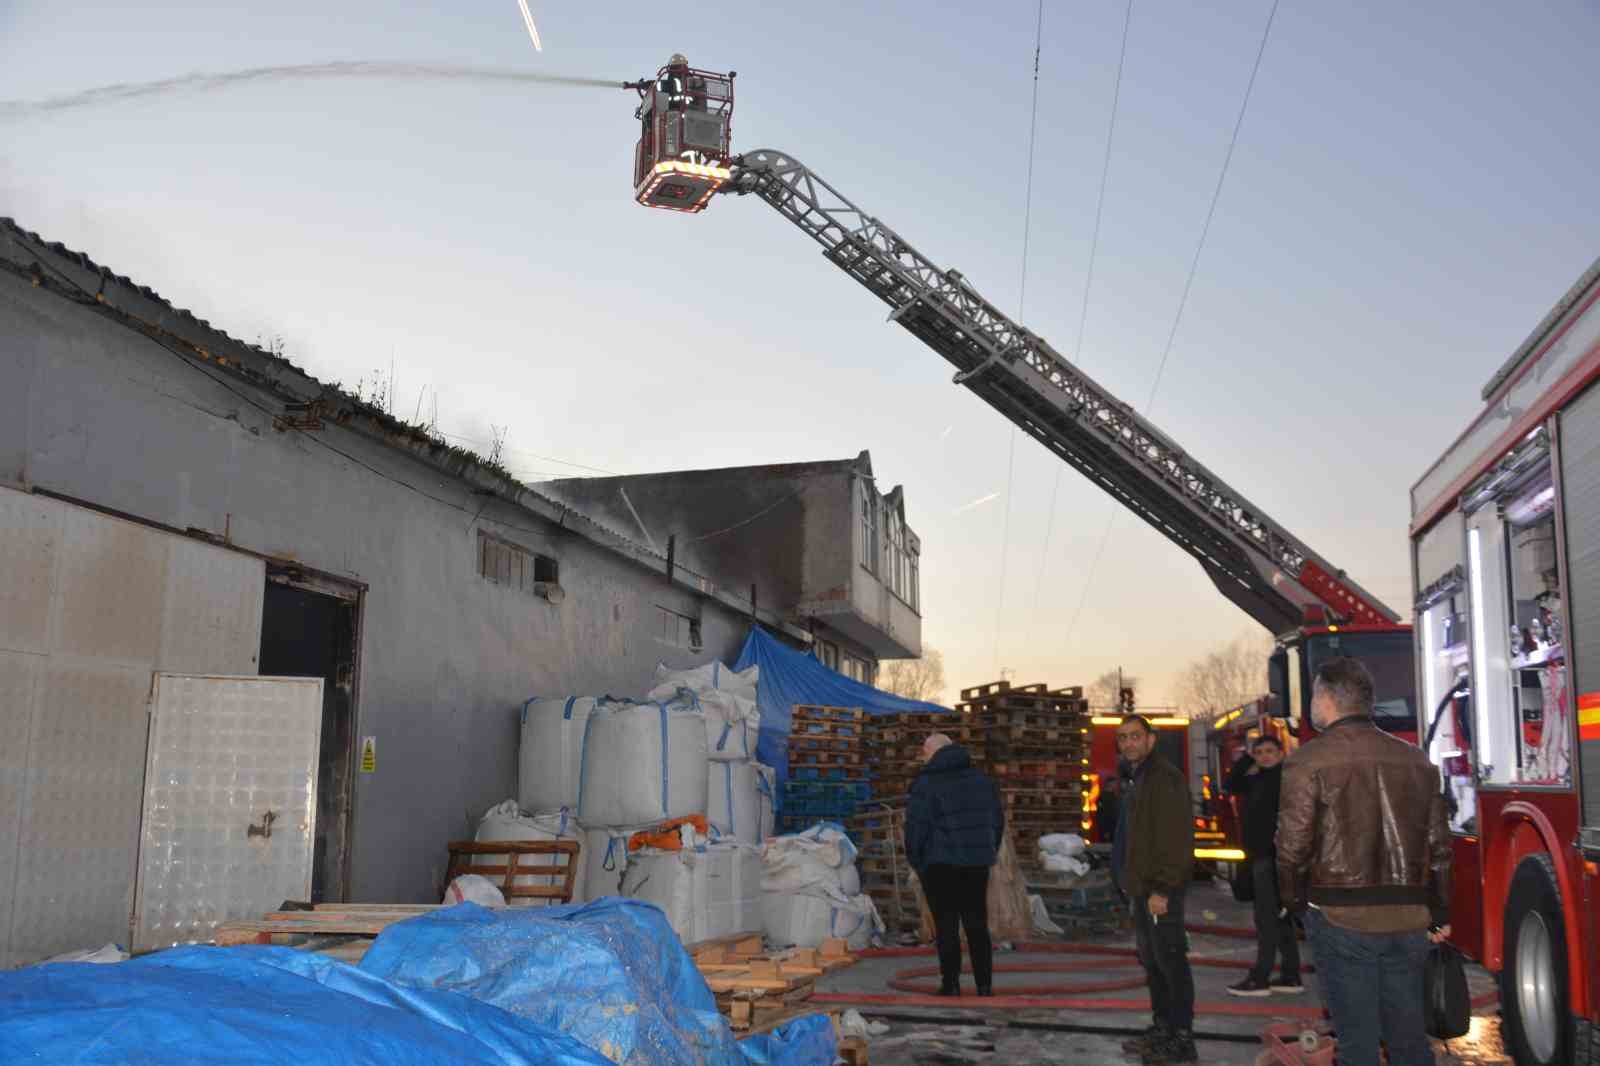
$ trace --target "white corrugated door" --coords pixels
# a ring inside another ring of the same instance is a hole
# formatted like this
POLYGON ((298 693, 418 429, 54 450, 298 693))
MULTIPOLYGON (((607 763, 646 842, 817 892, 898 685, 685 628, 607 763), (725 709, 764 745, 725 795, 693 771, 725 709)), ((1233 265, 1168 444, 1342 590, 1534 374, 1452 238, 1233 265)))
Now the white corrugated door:
POLYGON ((152 680, 156 670, 253 675, 259 650, 265 575, 261 560, 39 495, 0 488, 0 969, 28 964, 60 952, 126 942, 133 895, 152 680))
POLYGON ((310 900, 323 682, 320 678, 215 677, 161 674, 155 680, 132 939, 134 952, 209 940, 222 920, 257 917, 288 900, 310 900))

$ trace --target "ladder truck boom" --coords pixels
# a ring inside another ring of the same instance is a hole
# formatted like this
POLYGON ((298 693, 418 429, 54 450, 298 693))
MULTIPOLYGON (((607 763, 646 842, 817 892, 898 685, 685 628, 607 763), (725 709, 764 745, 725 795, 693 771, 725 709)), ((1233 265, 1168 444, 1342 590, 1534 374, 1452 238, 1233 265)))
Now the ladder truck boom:
POLYGON ((861 210, 810 169, 786 153, 767 149, 732 155, 731 136, 735 75, 694 68, 677 53, 653 77, 622 85, 639 94, 640 135, 634 159, 634 197, 645 206, 689 213, 703 212, 717 193, 756 196, 821 244, 824 256, 885 302, 895 321, 956 366, 956 379, 1195 558, 1223 594, 1278 637, 1310 625, 1349 625, 1378 630, 1400 629, 1399 616, 1310 549, 1032 332, 1000 312, 954 270, 942 270, 885 224, 861 210))
POLYGON ((759 197, 819 243, 825 257, 890 306, 890 317, 956 367, 955 382, 966 387, 1195 558, 1223 594, 1275 635, 1299 627, 1320 607, 1334 620, 1375 627, 1397 626, 1399 616, 1308 547, 1036 335, 998 310, 955 270, 942 270, 885 224, 860 209, 809 168, 784 152, 762 149, 735 158, 725 192, 759 197))

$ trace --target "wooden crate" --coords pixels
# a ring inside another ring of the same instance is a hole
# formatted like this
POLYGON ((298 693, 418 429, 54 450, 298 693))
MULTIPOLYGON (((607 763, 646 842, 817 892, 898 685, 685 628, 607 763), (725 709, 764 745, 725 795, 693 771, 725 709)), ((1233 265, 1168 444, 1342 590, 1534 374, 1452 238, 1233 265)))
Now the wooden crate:
POLYGON ((501 874, 500 890, 508 902, 515 899, 541 899, 556 903, 571 902, 581 847, 577 840, 551 840, 547 841, 453 841, 448 844, 449 858, 445 880, 446 888, 456 877, 466 874, 476 874, 489 878, 501 874), (560 883, 551 885, 517 885, 516 880, 524 877, 560 878, 560 883), (532 856, 565 857, 565 863, 536 864, 523 861, 532 856), (483 855, 505 856, 505 862, 491 865, 476 864, 474 857, 483 855))

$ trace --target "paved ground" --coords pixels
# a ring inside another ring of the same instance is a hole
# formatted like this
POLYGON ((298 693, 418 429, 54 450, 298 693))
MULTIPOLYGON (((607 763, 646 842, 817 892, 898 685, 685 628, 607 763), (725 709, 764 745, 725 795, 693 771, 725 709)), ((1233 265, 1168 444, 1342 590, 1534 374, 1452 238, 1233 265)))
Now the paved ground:
MULTIPOLYGON (((923 1009, 884 1005, 860 1008, 867 1018, 888 1024, 889 1032, 870 1038, 871 1066, 953 1066, 969 1064, 1125 1064, 1132 1060, 1119 1049, 1122 1040, 1148 1023, 1147 1010, 980 1010, 976 998, 962 997, 947 1008, 923 1009)), ((1238 962, 1236 966, 1196 966, 1197 1002, 1202 1008, 1196 1033, 1208 1037, 1200 1042, 1200 1061, 1218 1066, 1245 1066, 1256 1063, 1262 1052, 1260 1032, 1274 1018, 1206 1015, 1202 1009, 1208 1003, 1320 1006, 1315 975, 1308 975, 1305 994, 1246 1000, 1227 995, 1224 988, 1241 977, 1254 955, 1253 942, 1232 937, 1192 934, 1191 956, 1238 962)), ((1503 1066, 1511 1061, 1501 1051, 1497 1010, 1491 1007, 1476 1019, 1470 1036, 1439 1047, 1439 1062, 1478 1066, 1503 1066)), ((893 974, 908 967, 936 963, 932 957, 867 959, 818 983, 821 992, 886 993, 893 974)), ((1250 923, 1248 908, 1209 887, 1197 886, 1190 908, 1191 923, 1243 928, 1250 923)), ((1074 983, 1139 976, 1136 962, 1082 973, 996 974, 996 992, 1003 994, 1007 986, 1048 982, 1074 983)), ((1493 976, 1474 967, 1468 970, 1474 996, 1494 990, 1493 976)), ((1017 964, 1072 957, 1003 952, 996 962, 1017 964)), ((1133 947, 1132 933, 1086 941, 1099 945, 1133 947)), ((1104 992, 1104 998, 1147 1000, 1142 990, 1104 992)))

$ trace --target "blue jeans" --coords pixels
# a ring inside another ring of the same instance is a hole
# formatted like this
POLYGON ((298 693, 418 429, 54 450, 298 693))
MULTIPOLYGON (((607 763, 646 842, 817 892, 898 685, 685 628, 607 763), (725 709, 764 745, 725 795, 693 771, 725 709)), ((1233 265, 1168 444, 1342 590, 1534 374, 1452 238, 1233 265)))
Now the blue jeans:
POLYGON ((1310 908, 1305 921, 1325 1002, 1337 1033, 1339 1066, 1378 1066, 1380 1040, 1387 1049, 1389 1066, 1433 1066, 1435 1061, 1425 1030, 1423 998, 1424 967, 1430 944, 1422 931, 1395 933, 1364 933, 1335 925, 1318 909, 1310 908))

